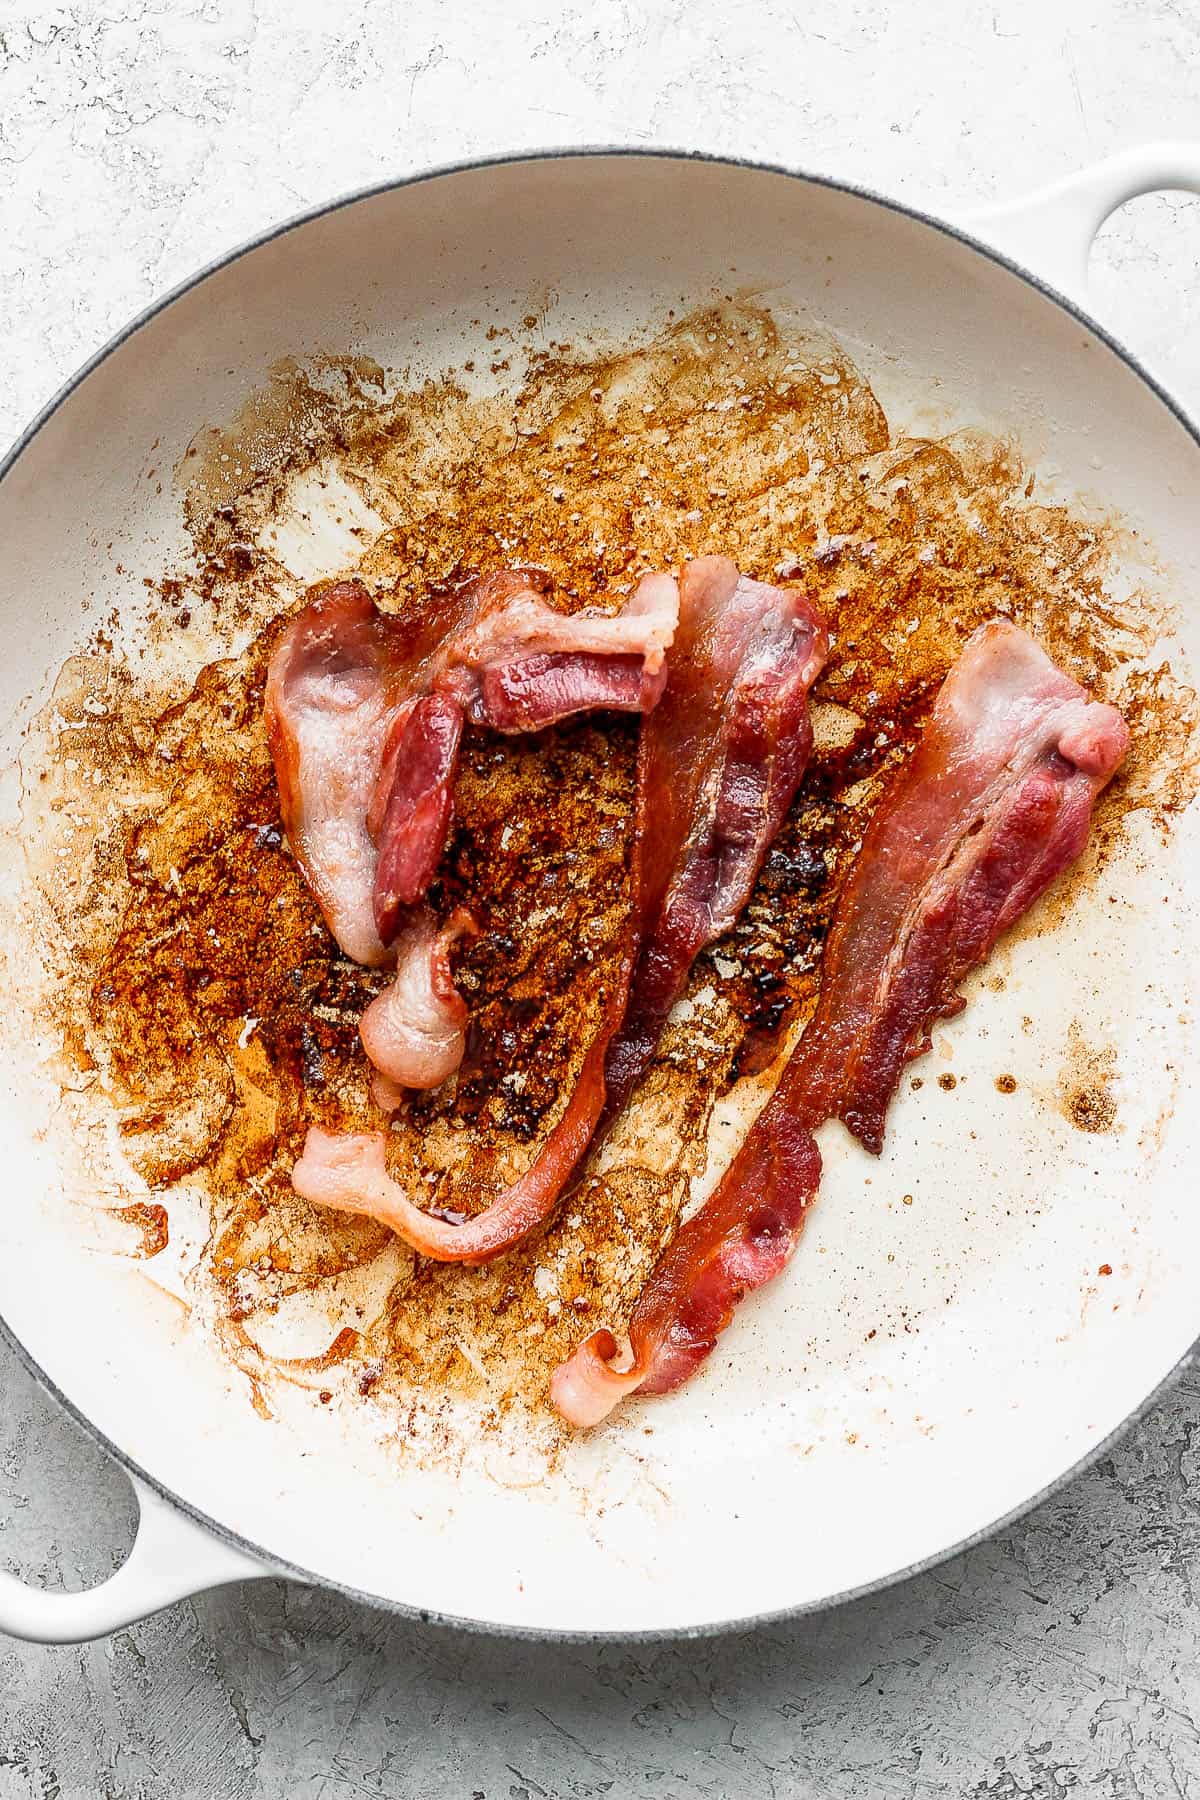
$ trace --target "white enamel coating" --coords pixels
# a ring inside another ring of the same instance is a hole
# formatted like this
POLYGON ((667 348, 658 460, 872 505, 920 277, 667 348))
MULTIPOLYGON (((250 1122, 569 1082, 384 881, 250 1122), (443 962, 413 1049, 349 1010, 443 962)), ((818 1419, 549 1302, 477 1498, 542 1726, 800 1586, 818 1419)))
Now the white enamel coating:
MULTIPOLYGON (((824 1198, 788 1277, 750 1306, 691 1388, 576 1444, 556 1475, 478 1446, 455 1469, 434 1469, 298 1394, 266 1422, 181 1308, 133 1267, 88 1252, 64 1189, 37 1019, 8 1020, 0 1103, 9 1174, 0 1223, 0 1318, 51 1383, 148 1480, 262 1556, 215 1539, 140 1484, 142 1528, 129 1564, 87 1596, 49 1596, 0 1580, 0 1627, 47 1642, 99 1634, 210 1584, 285 1567, 393 1604, 505 1629, 613 1635, 691 1630, 830 1601, 936 1558, 1029 1502, 1122 1425, 1187 1352, 1200 1331, 1197 1108, 1173 1104, 1195 1079, 1189 1019, 1195 977, 1197 818, 1185 817, 1165 850, 1148 829, 1093 903, 1050 935, 1026 937, 994 959, 1004 992, 974 984, 966 1014, 936 1034, 933 1065, 959 1077, 953 1105, 907 1090, 897 1103, 886 1156, 873 1164, 829 1127, 824 1198), (1114 1058, 1122 1129, 1101 1139, 1073 1133, 1051 1102, 1071 1026, 1114 1058), (992 1077, 1010 1064, 1023 1073, 1021 1095, 999 1104, 992 1077)), ((1088 324, 961 239, 867 197, 781 173, 684 159, 601 155, 528 160, 457 172, 364 198, 275 237, 177 297, 98 364, 41 426, 0 483, 0 612, 11 625, 0 680, 8 757, 53 671, 82 635, 82 598, 135 609, 141 577, 184 547, 176 500, 142 478, 150 461, 169 468, 199 424, 227 418, 280 354, 362 347, 390 366, 439 367, 474 347, 475 320, 519 320, 535 299, 554 335, 615 337, 734 283, 827 326, 851 348, 897 426, 929 431, 967 423, 1014 435, 1061 493, 1120 508, 1158 549, 1165 589, 1182 611, 1176 661, 1200 668, 1200 448, 1162 399, 1088 324)), ((1200 186, 1200 150, 1180 146, 1122 157, 974 227, 1075 294, 1097 224, 1129 194, 1162 185, 1200 186)))

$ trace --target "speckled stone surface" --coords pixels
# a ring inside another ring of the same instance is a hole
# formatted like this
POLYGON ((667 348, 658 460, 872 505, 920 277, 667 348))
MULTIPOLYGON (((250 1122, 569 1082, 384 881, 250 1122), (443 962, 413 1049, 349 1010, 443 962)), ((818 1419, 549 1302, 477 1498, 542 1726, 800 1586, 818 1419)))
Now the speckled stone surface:
MULTIPOLYGON (((555 1800, 652 1795, 656 1800, 950 1796, 1200 1797, 1200 1376, 1189 1372, 1112 1453, 1013 1530, 888 1594, 791 1625, 708 1642, 635 1649, 540 1647, 413 1627, 329 1595, 271 1581, 202 1598, 90 1648, 45 1650, 0 1642, 0 1800, 385 1796, 416 1800, 555 1800)), ((812 1, 764 0, 736 9, 718 0, 482 0, 450 8, 431 0, 97 0, 50 8, 0 0, 0 445, 127 316, 248 233, 356 185, 467 154, 556 143, 670 144, 760 156, 846 176, 944 211, 1019 192, 1122 146, 1165 134, 1200 139, 1200 10, 1192 0, 812 1)), ((37 1582, 79 1588, 107 1574, 130 1542, 134 1509, 125 1481, 0 1349, 0 1561, 37 1582)), ((1105 229, 1094 259, 1095 307, 1200 410, 1200 204, 1162 195, 1131 206, 1105 229)))

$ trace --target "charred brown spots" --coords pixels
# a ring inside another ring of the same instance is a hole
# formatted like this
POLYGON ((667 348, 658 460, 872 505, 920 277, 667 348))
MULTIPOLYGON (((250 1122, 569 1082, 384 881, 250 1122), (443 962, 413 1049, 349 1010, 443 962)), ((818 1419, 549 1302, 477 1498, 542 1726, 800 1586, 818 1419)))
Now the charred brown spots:
POLYGON ((114 1209, 115 1217, 123 1223, 133 1227, 139 1238, 138 1253, 145 1258, 151 1258, 161 1253, 167 1246, 169 1239, 169 1223, 166 1209, 159 1204, 141 1202, 114 1209))
POLYGON ((1117 1127, 1118 1109, 1113 1087, 1116 1076, 1116 1053, 1111 1045, 1096 1045, 1086 1038, 1078 1023, 1072 1023, 1068 1035, 1063 1065, 1059 1076, 1057 1096, 1060 1112, 1075 1129, 1089 1133, 1106 1133, 1117 1127))
POLYGON ((1076 1129, 1091 1133, 1104 1133, 1111 1129, 1116 1120, 1117 1114, 1116 1104, 1108 1090, 1101 1085, 1090 1087, 1080 1087, 1069 1090, 1065 1097, 1065 1108, 1067 1116, 1076 1129))

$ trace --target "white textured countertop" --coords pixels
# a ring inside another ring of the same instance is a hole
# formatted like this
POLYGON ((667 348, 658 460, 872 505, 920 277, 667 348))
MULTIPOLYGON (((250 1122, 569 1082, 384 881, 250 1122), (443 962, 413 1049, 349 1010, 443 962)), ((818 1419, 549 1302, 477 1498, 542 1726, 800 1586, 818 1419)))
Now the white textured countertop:
MULTIPOLYGON (((0 1800, 381 1796, 418 1800, 562 1800, 595 1797, 996 1796, 1200 1797, 1200 1377, 1189 1374, 1112 1455, 1011 1531, 902 1588, 823 1617, 714 1642, 629 1650, 518 1645, 411 1626, 326 1594, 268 1582, 196 1600, 98 1646, 52 1651, 0 1643, 0 1800)), ((355 186, 472 154, 581 141, 684 146, 780 161, 849 178, 944 212, 1023 191, 1113 150, 1158 136, 1200 137, 1200 7, 1192 0, 1039 0, 723 5, 717 0, 597 0, 582 7, 527 0, 448 7, 431 0, 94 0, 35 8, 0 0, 0 319, 5 347, 0 446, 132 312, 246 235, 355 186)), ((0 1349, 0 1561, 33 1579, 78 1588, 108 1572, 129 1542, 133 1507, 124 1481, 0 1349)), ((1200 411, 1200 202, 1162 195, 1135 204, 1107 226, 1094 258, 1095 308, 1200 411)))

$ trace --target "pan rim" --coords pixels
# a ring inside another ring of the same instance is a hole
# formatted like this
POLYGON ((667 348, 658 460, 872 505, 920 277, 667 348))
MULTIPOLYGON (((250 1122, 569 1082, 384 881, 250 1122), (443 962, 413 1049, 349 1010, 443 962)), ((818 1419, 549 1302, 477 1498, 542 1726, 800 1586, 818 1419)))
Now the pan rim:
MULTIPOLYGON (((827 1596, 739 1617, 655 1628, 581 1628, 521 1624, 442 1612, 345 1584, 291 1562, 215 1520, 150 1473, 105 1434, 56 1383, 0 1313, 0 1336, 35 1380, 118 1465, 203 1530, 264 1565, 267 1574, 291 1577, 417 1622, 524 1641, 588 1644, 686 1641, 751 1630, 830 1610, 878 1594, 939 1566, 992 1537, 1050 1499, 1104 1456, 1173 1387, 1200 1350, 1200 1335, 1148 1393, 1106 1436, 1046 1485, 977 1531, 901 1568, 827 1596)), ((962 228, 866 186, 768 160, 671 147, 599 143, 503 152, 445 163, 351 189, 266 228, 208 262, 141 309, 75 370, 33 417, 0 460, 1 484, 42 430, 89 376, 148 324, 206 280, 264 246, 322 218, 377 197, 448 176, 545 161, 621 158, 699 163, 776 176, 851 196, 938 231, 1007 270, 1091 332, 1146 386, 1200 451, 1200 426, 1135 354, 1079 305, 1048 282, 962 228)))

